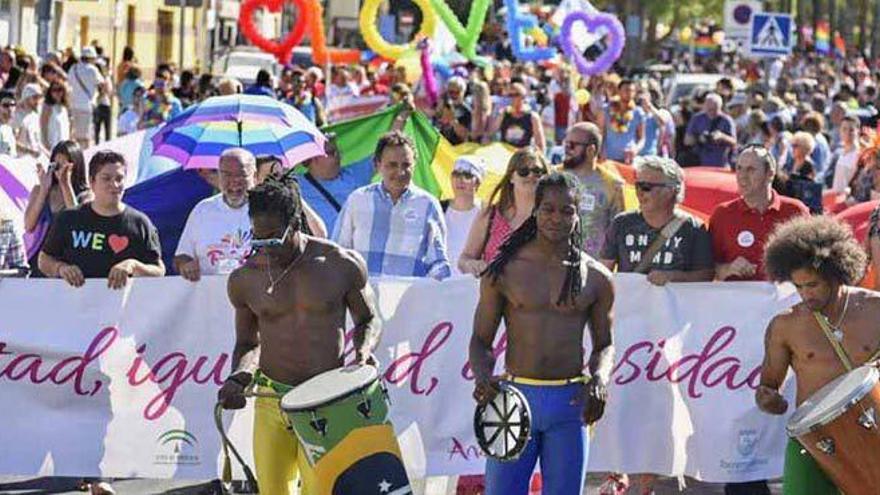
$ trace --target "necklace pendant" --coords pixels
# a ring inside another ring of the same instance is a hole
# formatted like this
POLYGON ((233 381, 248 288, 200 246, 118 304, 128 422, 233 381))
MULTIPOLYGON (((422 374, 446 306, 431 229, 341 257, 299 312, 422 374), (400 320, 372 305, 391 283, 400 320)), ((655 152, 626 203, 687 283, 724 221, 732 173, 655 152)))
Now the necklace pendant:
POLYGON ((274 291, 274 285, 270 285, 265 291, 267 295, 272 295, 274 291))

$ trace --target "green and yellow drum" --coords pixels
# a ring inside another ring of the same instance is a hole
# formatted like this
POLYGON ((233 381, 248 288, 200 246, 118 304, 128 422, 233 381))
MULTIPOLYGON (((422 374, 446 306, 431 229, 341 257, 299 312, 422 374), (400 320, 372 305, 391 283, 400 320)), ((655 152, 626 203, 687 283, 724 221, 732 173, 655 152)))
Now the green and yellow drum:
POLYGON ((312 472, 302 473, 304 481, 313 486, 317 495, 353 495, 383 493, 402 495, 411 493, 396 437, 389 416, 389 402, 387 393, 380 381, 377 367, 367 365, 339 368, 318 375, 291 390, 281 399, 281 408, 288 417, 312 472))

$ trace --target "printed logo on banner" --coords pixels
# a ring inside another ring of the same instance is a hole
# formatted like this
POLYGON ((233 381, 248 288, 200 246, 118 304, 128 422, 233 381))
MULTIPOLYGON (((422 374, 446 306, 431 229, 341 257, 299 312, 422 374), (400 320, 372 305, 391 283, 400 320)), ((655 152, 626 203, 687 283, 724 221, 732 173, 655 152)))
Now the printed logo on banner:
POLYGON ((739 433, 737 449, 740 455, 744 457, 750 457, 754 452, 759 438, 756 430, 751 429, 747 430, 741 430, 739 433))
POLYGON ((769 463, 769 459, 762 457, 755 457, 755 454, 758 450, 758 446, 761 436, 758 430, 754 429, 743 429, 738 432, 736 449, 740 459, 731 461, 722 459, 719 465, 729 473, 736 473, 741 474, 755 471, 769 463))
POLYGON ((170 429, 160 435, 157 439, 156 444, 157 452, 154 459, 154 464, 167 465, 197 465, 201 464, 198 450, 199 441, 195 435, 185 430, 177 429, 170 429))

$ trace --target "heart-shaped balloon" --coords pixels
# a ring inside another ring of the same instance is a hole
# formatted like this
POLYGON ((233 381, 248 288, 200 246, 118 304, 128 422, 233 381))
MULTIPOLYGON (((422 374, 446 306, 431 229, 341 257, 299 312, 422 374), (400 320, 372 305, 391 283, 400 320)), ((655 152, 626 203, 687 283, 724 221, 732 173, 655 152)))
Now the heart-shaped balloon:
POLYGON ((311 12, 305 0, 245 0, 240 7, 239 25, 243 35, 253 44, 265 52, 275 55, 280 64, 286 64, 290 62, 290 56, 294 48, 301 42, 310 23, 309 18, 311 12), (258 9, 265 9, 269 12, 276 13, 280 12, 285 2, 289 2, 297 6, 297 21, 288 34, 280 41, 265 38, 253 23, 253 14, 258 9))
POLYGON ((576 11, 568 14, 562 23, 559 39, 564 52, 582 75, 591 76, 603 73, 610 69, 622 54, 625 44, 625 32, 623 26, 616 16, 605 13, 592 14, 582 11, 576 11), (583 22, 589 32, 595 33, 604 27, 607 31, 607 48, 595 61, 588 61, 572 42, 572 28, 575 22, 583 22))

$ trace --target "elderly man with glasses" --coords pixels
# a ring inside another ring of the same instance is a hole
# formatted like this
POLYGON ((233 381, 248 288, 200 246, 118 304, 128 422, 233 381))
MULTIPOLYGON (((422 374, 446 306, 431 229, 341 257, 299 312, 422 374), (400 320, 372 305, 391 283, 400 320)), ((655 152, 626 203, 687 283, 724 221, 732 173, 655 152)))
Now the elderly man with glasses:
POLYGON ((252 235, 247 205, 247 192, 255 186, 256 176, 256 159, 249 151, 237 147, 223 151, 219 164, 219 183, 220 193, 199 202, 190 214, 181 236, 173 262, 175 268, 185 279, 195 282, 203 275, 229 274, 243 264, 251 250, 250 242, 252 235))
MULTIPOLYGON (((677 204, 683 201, 685 191, 684 174, 680 166, 672 159, 653 156, 635 158, 637 196, 640 204, 639 210, 617 214, 606 232, 605 241, 600 254, 601 262, 610 269, 620 272, 632 272, 646 274, 649 282, 659 287, 672 282, 689 282, 712 281, 715 272, 713 260, 711 238, 707 229, 698 219, 676 208, 677 204)), ((638 477, 641 493, 651 493, 657 476, 653 474, 643 474, 638 477)), ((628 485, 627 475, 614 474, 612 478, 628 485)))
POLYGON ((685 188, 683 171, 674 160, 658 157, 638 157, 635 162, 637 196, 641 207, 637 211, 621 213, 615 217, 606 233, 605 241, 600 257, 607 267, 623 272, 634 272, 647 274, 648 281, 656 285, 664 285, 671 282, 688 282, 709 281, 714 278, 714 267, 711 240, 708 230, 699 220, 675 207, 684 199, 685 188))

